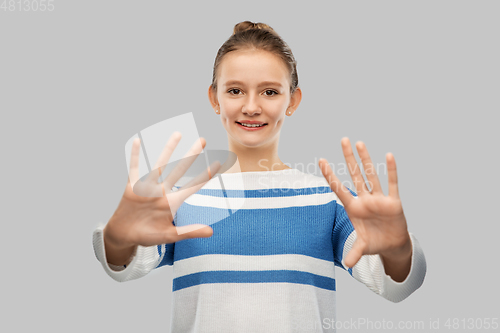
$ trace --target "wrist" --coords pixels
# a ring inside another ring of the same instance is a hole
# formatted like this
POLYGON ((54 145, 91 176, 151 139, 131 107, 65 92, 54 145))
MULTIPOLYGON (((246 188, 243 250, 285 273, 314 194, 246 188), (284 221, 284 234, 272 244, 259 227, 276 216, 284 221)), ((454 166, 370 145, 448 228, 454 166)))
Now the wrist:
POLYGON ((406 236, 399 246, 387 251, 380 253, 380 255, 385 261, 398 262, 407 262, 411 258, 412 254, 412 244, 410 236, 408 232, 406 236))
POLYGON ((103 229, 103 238, 106 245, 115 250, 120 250, 129 249, 134 246, 134 244, 126 243, 124 239, 123 232, 123 227, 121 227, 119 221, 112 217, 103 229))
POLYGON ((411 268, 412 255, 413 249, 411 239, 408 233, 408 238, 399 246, 390 251, 388 251, 385 253, 380 253, 380 257, 384 266, 385 273, 391 277, 394 281, 399 282, 403 282, 408 276, 410 272, 411 268))
POLYGON ((111 236, 107 225, 103 230, 103 238, 105 251, 106 255, 106 259, 108 263, 118 266, 128 265, 132 260, 135 253, 137 247, 134 245, 127 245, 119 242, 113 241, 114 237, 115 236, 111 236))

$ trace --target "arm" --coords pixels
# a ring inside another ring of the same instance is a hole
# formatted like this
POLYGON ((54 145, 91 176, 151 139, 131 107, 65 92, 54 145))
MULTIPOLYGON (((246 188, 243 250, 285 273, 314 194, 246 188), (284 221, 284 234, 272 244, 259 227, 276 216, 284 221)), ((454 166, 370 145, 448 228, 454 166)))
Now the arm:
POLYGON ((155 268, 165 265, 172 265, 173 263, 174 243, 145 247, 138 245, 135 250, 127 261, 129 264, 119 265, 115 265, 107 262, 106 249, 104 241, 104 230, 105 226, 101 225, 96 228, 93 233, 93 246, 96 257, 101 263, 105 271, 110 277, 119 282, 123 282, 135 279, 137 279, 146 275, 155 268))

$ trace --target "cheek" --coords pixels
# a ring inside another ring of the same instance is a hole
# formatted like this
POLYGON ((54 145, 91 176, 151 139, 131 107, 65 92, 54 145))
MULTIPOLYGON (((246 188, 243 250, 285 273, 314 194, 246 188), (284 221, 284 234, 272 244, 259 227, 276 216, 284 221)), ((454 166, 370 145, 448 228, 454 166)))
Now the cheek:
POLYGON ((236 110, 241 109, 242 105, 240 104, 242 103, 235 99, 227 99, 221 102, 221 107, 222 107, 228 112, 233 112, 236 110))
POLYGON ((273 109, 282 111, 282 110, 286 109, 289 103, 289 99, 285 96, 281 96, 281 97, 274 100, 270 102, 270 105, 272 105, 273 109))
POLYGON ((275 118, 277 122, 278 121, 282 121, 284 118, 286 110, 288 106, 288 104, 286 100, 282 100, 278 101, 275 101, 272 105, 272 107, 270 104, 270 110, 272 110, 273 118, 275 118))
POLYGON ((231 112, 227 112, 227 110, 225 110, 220 113, 220 118, 223 125, 224 126, 226 127, 230 125, 230 123, 234 122, 234 116, 231 112))

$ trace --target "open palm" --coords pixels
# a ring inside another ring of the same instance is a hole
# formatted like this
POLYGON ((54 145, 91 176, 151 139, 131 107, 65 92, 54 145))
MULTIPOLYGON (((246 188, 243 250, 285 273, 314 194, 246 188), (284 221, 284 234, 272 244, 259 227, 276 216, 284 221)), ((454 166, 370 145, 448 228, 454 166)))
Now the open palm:
POLYGON ((172 191, 173 186, 188 169, 205 146, 206 142, 202 137, 194 144, 184 157, 169 174, 164 174, 165 178, 162 182, 158 181, 181 137, 180 132, 175 132, 165 146, 154 168, 144 180, 139 179, 139 161, 140 141, 137 137, 133 143, 131 157, 129 178, 123 195, 118 207, 104 230, 105 242, 112 245, 116 248, 128 248, 139 245, 148 246, 172 243, 188 238, 203 237, 210 237, 213 231, 210 227, 202 224, 195 224, 177 227, 173 223, 174 217, 178 209, 187 198, 196 192, 213 177, 220 167, 220 163, 216 161, 207 169, 177 191, 172 191))
POLYGON ((371 191, 369 189, 357 164, 348 137, 341 140, 344 156, 357 192, 357 197, 353 196, 350 192, 339 180, 335 175, 325 159, 320 159, 319 165, 333 192, 335 192, 342 203, 346 212, 356 231, 356 240, 351 250, 345 258, 345 264, 350 267, 354 266, 363 255, 370 254, 379 254, 383 256, 392 256, 408 246, 410 237, 408 232, 407 225, 398 191, 398 186, 395 158, 390 152, 386 156, 388 173, 389 191, 388 196, 384 195, 374 167, 364 143, 358 141, 356 145, 371 191))

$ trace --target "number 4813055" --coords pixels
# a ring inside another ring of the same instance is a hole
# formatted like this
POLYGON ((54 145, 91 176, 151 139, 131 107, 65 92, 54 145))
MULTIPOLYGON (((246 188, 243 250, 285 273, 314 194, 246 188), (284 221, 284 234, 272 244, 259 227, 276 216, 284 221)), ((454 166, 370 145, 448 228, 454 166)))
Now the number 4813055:
POLYGON ((54 4, 54 0, 4 0, 0 6, 0 9, 6 11, 12 11, 10 12, 17 11, 54 11, 55 7, 54 4))
POLYGON ((499 328, 498 318, 461 318, 463 319, 455 318, 448 318, 444 325, 448 329, 455 329, 453 330, 459 329, 480 330, 484 329, 487 330, 491 329, 495 330, 499 328))

